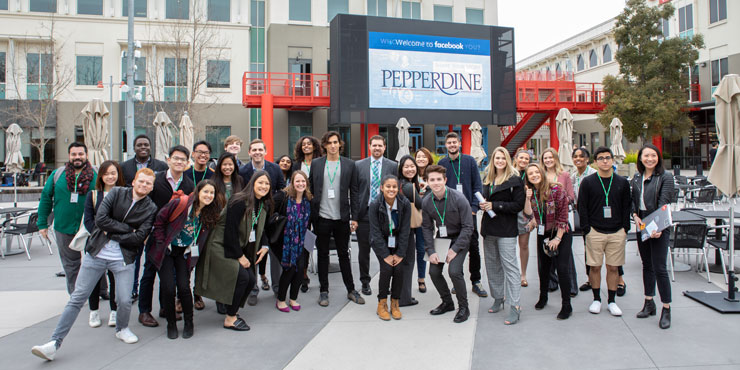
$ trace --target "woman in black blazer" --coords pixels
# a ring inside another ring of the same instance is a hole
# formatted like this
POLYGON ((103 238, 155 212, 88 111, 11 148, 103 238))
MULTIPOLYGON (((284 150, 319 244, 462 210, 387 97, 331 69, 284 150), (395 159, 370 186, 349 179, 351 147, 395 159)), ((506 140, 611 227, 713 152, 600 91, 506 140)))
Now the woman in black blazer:
POLYGON ((396 320, 403 318, 399 308, 399 303, 403 282, 403 268, 401 263, 405 256, 408 248, 408 240, 410 229, 411 206, 409 201, 404 197, 399 195, 399 179, 392 175, 386 175, 381 182, 381 194, 371 202, 368 211, 368 216, 370 227, 370 240, 371 246, 378 258, 380 266, 379 286, 377 315, 383 320, 390 320, 391 315, 396 320), (391 311, 389 315, 387 299, 391 284, 391 311))

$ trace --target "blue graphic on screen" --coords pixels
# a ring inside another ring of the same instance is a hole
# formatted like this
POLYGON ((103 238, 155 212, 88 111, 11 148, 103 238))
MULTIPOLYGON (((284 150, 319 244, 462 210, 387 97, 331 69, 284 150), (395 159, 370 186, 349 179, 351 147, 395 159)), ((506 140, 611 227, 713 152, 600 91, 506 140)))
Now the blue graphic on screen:
POLYGON ((374 32, 368 32, 369 108, 423 109, 491 110, 490 51, 490 40, 421 35, 374 32))

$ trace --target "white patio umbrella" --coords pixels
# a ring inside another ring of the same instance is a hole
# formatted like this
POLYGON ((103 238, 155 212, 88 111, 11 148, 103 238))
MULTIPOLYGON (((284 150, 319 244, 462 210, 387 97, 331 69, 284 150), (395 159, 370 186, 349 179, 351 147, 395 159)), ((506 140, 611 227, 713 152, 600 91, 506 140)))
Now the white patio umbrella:
POLYGON ((616 163, 620 165, 626 156, 622 143, 623 129, 623 125, 619 118, 615 117, 610 124, 610 135, 612 142, 610 148, 613 154, 616 163))
POLYGON ((108 144, 108 126, 109 112, 102 100, 98 99, 92 99, 81 111, 85 118, 83 125, 84 142, 88 150, 88 159, 93 166, 100 166, 103 162, 109 158, 106 148, 108 144))
POLYGON ((179 125, 179 139, 180 145, 182 145, 189 149, 193 147, 194 139, 194 131, 192 121, 191 121, 187 112, 184 112, 179 125))
POLYGON ((482 134, 480 125, 476 120, 468 127, 471 132, 471 142, 470 155, 475 159, 477 164, 480 165, 481 163, 487 156, 485 152, 482 147, 482 134))
POLYGON ((25 162, 21 152, 21 135, 23 131, 19 125, 13 122, 6 131, 6 155, 5 160, 6 172, 13 172, 14 182, 14 207, 17 207, 17 174, 23 171, 25 162))
POLYGON ((571 157, 572 147, 573 117, 568 108, 561 108, 556 117, 557 129, 557 133, 559 144, 558 152, 559 160, 565 171, 570 172, 576 169, 571 157))
POLYGON ((410 125, 405 117, 401 117, 395 126, 398 128, 398 142, 399 148, 396 157, 396 161, 398 161, 405 155, 410 155, 409 146, 409 130, 410 125))
POLYGON ((169 149, 172 145, 172 135, 171 131, 172 123, 170 119, 165 112, 158 112, 153 122, 156 129, 155 142, 156 140, 155 153, 155 158, 159 160, 165 160, 169 149))

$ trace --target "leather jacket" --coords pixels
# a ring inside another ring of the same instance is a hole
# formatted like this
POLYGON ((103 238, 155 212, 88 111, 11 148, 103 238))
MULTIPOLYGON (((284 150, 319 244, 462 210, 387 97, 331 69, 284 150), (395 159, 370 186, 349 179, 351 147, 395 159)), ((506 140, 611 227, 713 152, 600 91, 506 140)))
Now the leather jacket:
POLYGON ((643 174, 637 172, 630 182, 632 195, 632 214, 640 214, 640 205, 641 195, 643 196, 646 210, 641 213, 646 216, 666 204, 670 204, 672 194, 674 190, 674 180, 672 175, 664 169, 662 173, 655 173, 644 182, 644 190, 642 189, 643 185, 643 174))

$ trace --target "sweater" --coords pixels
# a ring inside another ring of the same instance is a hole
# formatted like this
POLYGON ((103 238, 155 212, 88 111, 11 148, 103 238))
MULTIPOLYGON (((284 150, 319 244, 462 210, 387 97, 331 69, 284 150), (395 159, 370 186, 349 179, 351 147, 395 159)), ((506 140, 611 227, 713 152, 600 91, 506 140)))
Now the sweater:
POLYGON ((629 233, 630 226, 631 197, 629 183, 625 178, 614 173, 610 191, 609 188, 610 178, 603 178, 597 173, 582 180, 579 191, 578 200, 578 211, 580 219, 580 224, 584 234, 588 233, 592 227, 600 233, 613 233, 622 228, 629 233), (609 190, 608 203, 611 210, 611 218, 604 218, 604 208, 607 204, 604 189, 609 190))
POLYGON ((37 227, 41 230, 48 229, 48 218, 52 211, 56 214, 54 225, 55 230, 61 233, 71 235, 77 234, 84 212, 87 194, 94 190, 94 185, 97 178, 97 171, 94 175, 87 193, 78 195, 77 203, 71 203, 71 193, 68 189, 66 177, 62 174, 54 184, 54 172, 52 172, 45 184, 39 201, 37 227))

